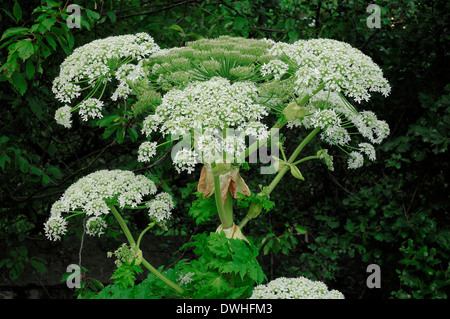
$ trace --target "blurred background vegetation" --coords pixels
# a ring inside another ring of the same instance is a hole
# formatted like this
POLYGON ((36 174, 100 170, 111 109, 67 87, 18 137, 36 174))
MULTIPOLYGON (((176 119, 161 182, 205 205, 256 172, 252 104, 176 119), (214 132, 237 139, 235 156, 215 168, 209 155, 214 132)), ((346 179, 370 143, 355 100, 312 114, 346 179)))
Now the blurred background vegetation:
MULTIPOLYGON (((98 38, 140 32, 148 32, 162 48, 181 46, 187 41, 224 35, 270 39, 292 43, 297 40, 324 37, 347 42, 371 57, 383 70, 392 87, 392 94, 387 98, 376 95, 359 109, 372 109, 392 127, 389 140, 377 148, 377 161, 355 171, 346 170, 346 158, 335 153, 335 171, 329 172, 324 165, 306 161, 302 170, 306 182, 286 177, 270 196, 276 207, 248 224, 245 231, 259 243, 261 261, 268 278, 303 276, 325 282, 350 298, 447 298, 449 290, 449 251, 450 245, 449 212, 450 203, 449 178, 450 84, 449 74, 450 4, 447 0, 395 1, 302 1, 298 0, 240 1, 227 0, 131 1, 38 1, 0 0, 0 100, 0 240, 7 246, 7 252, 0 262, 0 271, 12 279, 18 279, 29 266, 43 273, 47 268, 46 258, 33 258, 33 251, 26 251, 26 242, 43 238, 43 224, 49 215, 50 206, 67 187, 81 177, 96 170, 120 168, 152 173, 176 196, 177 206, 169 234, 189 234, 214 230, 219 222, 213 218, 197 225, 194 218, 197 207, 193 205, 198 175, 178 175, 167 159, 161 166, 147 168, 136 161, 137 144, 134 136, 114 134, 98 127, 75 121, 70 132, 53 120, 55 110, 60 106, 51 92, 51 86, 61 63, 73 49, 98 38), (66 24, 67 14, 64 10, 69 3, 82 6, 81 28, 69 29, 66 24), (369 289, 365 286, 368 265, 374 263, 381 266, 381 289, 369 289), (381 28, 369 29, 366 23, 368 2, 381 6, 381 28)), ((252 190, 257 192, 259 183, 265 185, 272 179, 255 168, 241 172, 252 190)), ((290 139, 300 139, 299 131, 286 133, 290 139)))

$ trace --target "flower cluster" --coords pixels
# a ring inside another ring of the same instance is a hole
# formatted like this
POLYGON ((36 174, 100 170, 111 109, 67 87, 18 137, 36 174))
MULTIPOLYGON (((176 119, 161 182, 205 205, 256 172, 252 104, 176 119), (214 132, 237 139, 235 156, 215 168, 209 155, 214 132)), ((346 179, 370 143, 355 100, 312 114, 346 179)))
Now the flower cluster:
MULTIPOLYGON (((62 213, 68 213, 73 211, 82 212, 91 217, 100 217, 109 213, 110 209, 109 205, 117 205, 121 207, 128 206, 135 207, 143 201, 144 196, 148 195, 155 194, 157 190, 154 182, 142 175, 135 175, 133 172, 120 170, 101 170, 90 174, 82 178, 68 188, 61 197, 61 198, 52 205, 50 218, 45 224, 45 232, 47 237, 52 240, 58 240, 66 231, 67 221, 62 217, 62 213)), ((90 218, 87 223, 87 233, 91 235, 100 235, 106 226, 103 221, 97 218, 90 218)))
POLYGON ((278 80, 288 71, 289 67, 286 63, 285 63, 280 60, 276 59, 266 63, 264 63, 261 68, 261 74, 264 76, 270 74, 274 74, 274 79, 278 80))
POLYGON ((323 282, 317 281, 312 281, 304 277, 290 278, 281 277, 271 281, 265 285, 260 285, 256 286, 250 299, 344 299, 344 295, 340 292, 336 290, 328 290, 328 287, 323 282))
POLYGON ((238 82, 231 84, 229 80, 218 77, 202 82, 198 81, 189 83, 184 90, 174 89, 165 94, 160 105, 156 108, 155 112, 144 119, 142 131, 148 136, 157 130, 164 135, 178 136, 190 134, 192 131, 197 133, 194 143, 196 147, 196 151, 183 148, 174 156, 174 162, 178 171, 183 170, 191 171, 196 161, 197 151, 201 153, 204 161, 210 162, 223 152, 234 154, 243 151, 245 147, 245 141, 243 137, 232 136, 228 135, 223 138, 221 131, 236 130, 261 138, 268 136, 267 128, 261 121, 268 113, 265 107, 256 103, 258 91, 254 83, 248 82, 238 82))
POLYGON ((96 236, 100 237, 104 232, 104 231, 107 227, 106 223, 102 217, 98 216, 93 216, 88 219, 86 223, 86 233, 91 236, 96 236))
MULTIPOLYGON (((54 79, 53 83, 52 90, 58 100, 64 103, 70 103, 76 98, 80 96, 84 90, 90 89, 90 96, 113 79, 113 76, 117 70, 116 78, 119 80, 119 86, 113 96, 113 100, 120 96, 125 96, 129 91, 125 79, 126 78, 133 80, 137 79, 137 74, 142 74, 141 63, 137 66, 133 66, 129 63, 136 60, 139 61, 148 57, 159 50, 159 46, 155 44, 153 38, 149 35, 145 33, 138 33, 134 35, 128 35, 114 36, 93 41, 74 50, 72 54, 65 59, 61 65, 59 75, 54 79)), ((57 111, 57 117, 64 115, 63 120, 57 121, 69 128, 71 123, 67 121, 67 109, 57 111)), ((99 115, 99 106, 98 101, 95 105, 95 112, 86 116, 99 115)), ((84 106, 93 106, 93 104, 88 104, 84 106)), ((82 113, 82 108, 80 104, 80 113, 82 113)))
POLYGON ((141 162, 149 162, 152 157, 156 154, 157 143, 156 142, 152 142, 146 141, 148 142, 143 142, 140 146, 138 150, 138 161, 141 162))
POLYGON ((171 194, 163 192, 155 196, 156 197, 145 205, 149 207, 149 217, 157 222, 162 222, 167 220, 171 216, 171 212, 174 208, 174 204, 171 194))
POLYGON ((287 56, 291 62, 297 64, 297 70, 295 75, 298 94, 310 94, 323 85, 326 91, 343 92, 346 96, 351 97, 358 102, 363 100, 368 101, 370 97, 370 92, 379 92, 386 96, 389 94, 391 89, 387 81, 383 76, 382 70, 373 62, 371 58, 347 43, 330 39, 312 39, 308 40, 300 40, 292 44, 280 43, 275 44, 270 50, 270 53, 279 56, 287 56))
POLYGON ((72 126, 71 113, 71 107, 70 107, 66 105, 57 110, 55 113, 55 119, 58 124, 62 125, 67 128, 69 128, 72 126))
POLYGON ((107 255, 108 258, 112 258, 113 256, 116 258, 115 263, 116 266, 119 267, 123 264, 127 264, 131 263, 136 256, 136 253, 133 248, 128 245, 124 243, 118 248, 118 249, 113 252, 108 252, 107 255))
MULTIPOLYGON (((303 109, 302 115, 292 119, 288 122, 288 127, 302 126, 308 129, 315 128, 320 128, 322 132, 320 136, 323 141, 331 145, 336 145, 340 147, 347 147, 351 140, 351 134, 355 134, 351 130, 355 131, 362 137, 367 139, 372 144, 364 142, 359 143, 357 148, 349 153, 348 168, 354 169, 362 166, 364 161, 364 155, 373 162, 376 158, 374 144, 379 144, 389 135, 390 131, 388 124, 384 121, 378 119, 376 115, 371 111, 364 111, 358 112, 350 105, 346 99, 335 92, 330 92, 320 91, 314 95, 303 109)), ((355 149, 355 147, 350 148, 355 149)))
POLYGON ((102 109, 104 104, 103 102, 95 98, 89 98, 82 102, 79 106, 79 113, 83 121, 87 121, 90 118, 102 118, 103 116, 101 112, 102 109))

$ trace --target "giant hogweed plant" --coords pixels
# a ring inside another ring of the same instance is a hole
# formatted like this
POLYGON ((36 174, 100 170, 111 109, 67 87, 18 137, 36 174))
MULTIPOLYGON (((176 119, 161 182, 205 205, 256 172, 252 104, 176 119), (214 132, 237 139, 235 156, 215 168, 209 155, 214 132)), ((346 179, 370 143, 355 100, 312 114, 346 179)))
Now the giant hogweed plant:
POLYGON ((174 167, 178 173, 198 174, 197 165, 201 165, 197 192, 201 199, 212 198, 221 223, 214 232, 195 235, 193 241, 182 247, 192 247, 199 257, 195 260, 182 260, 169 270, 155 269, 142 254, 140 243, 146 232, 157 226, 164 228, 174 206, 172 196, 165 192, 158 193, 154 182, 144 176, 121 170, 102 170, 91 174, 74 183, 53 206, 44 230, 49 239, 57 240, 67 232, 67 219, 84 214, 88 235, 102 235, 107 226, 106 217, 112 213, 128 241, 115 252, 118 267, 113 277, 115 283, 88 297, 107 298, 115 297, 140 298, 179 297, 196 298, 344 298, 340 292, 328 290, 324 283, 284 278, 263 287, 265 276, 257 260, 258 250, 243 229, 264 210, 275 209, 269 197, 287 172, 299 180, 306 179, 301 172, 301 163, 318 159, 333 171, 333 159, 330 148, 336 148, 348 157, 348 169, 362 168, 365 159, 376 160, 375 145, 380 143, 389 135, 389 126, 369 110, 357 110, 356 105, 363 101, 369 101, 371 93, 389 94, 390 87, 381 70, 370 58, 348 44, 330 39, 300 40, 292 44, 224 36, 214 39, 203 39, 186 43, 186 47, 162 49, 145 32, 94 41, 76 49, 62 64, 60 73, 54 82, 53 91, 63 106, 55 112, 55 120, 67 128, 71 128, 73 112, 83 120, 105 128, 105 138, 115 133, 120 143, 128 132, 134 141, 141 140, 137 146, 137 162, 158 164, 157 155, 170 147, 174 167), (270 145, 271 150, 280 151, 270 155, 271 166, 260 172, 275 174, 271 183, 258 191, 250 190, 239 170, 243 163, 256 163, 255 156, 270 145), (135 241, 123 217, 130 209, 147 211, 149 223, 135 241), (290 156, 283 151, 290 141, 277 139, 280 130, 296 130, 308 133, 290 156), (236 203, 248 207, 248 212, 239 222, 232 212, 236 203), (142 271, 141 265, 150 271, 148 278, 135 286, 135 274, 142 271), (318 145, 314 154, 303 154, 306 145, 313 142, 318 145), (129 126, 131 122, 139 124, 140 134, 129 126), (134 102, 130 107, 127 103, 131 98, 134 102))

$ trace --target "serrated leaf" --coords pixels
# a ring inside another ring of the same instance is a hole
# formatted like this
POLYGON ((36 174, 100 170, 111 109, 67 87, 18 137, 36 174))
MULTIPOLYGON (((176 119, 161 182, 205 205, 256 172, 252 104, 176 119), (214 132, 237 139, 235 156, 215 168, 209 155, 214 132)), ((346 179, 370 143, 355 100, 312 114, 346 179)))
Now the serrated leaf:
POLYGON ((46 31, 50 31, 51 28, 56 22, 57 21, 55 17, 52 17, 45 19, 40 23, 45 27, 46 31))
POLYGON ((34 47, 31 41, 31 39, 25 39, 20 41, 16 44, 15 48, 17 51, 20 58, 24 61, 29 58, 33 53, 34 55, 34 47))
POLYGON ((23 35, 27 33, 28 33, 29 29, 28 28, 20 27, 13 27, 15 28, 10 28, 5 31, 2 36, 1 40, 3 40, 9 37, 16 35, 23 35))

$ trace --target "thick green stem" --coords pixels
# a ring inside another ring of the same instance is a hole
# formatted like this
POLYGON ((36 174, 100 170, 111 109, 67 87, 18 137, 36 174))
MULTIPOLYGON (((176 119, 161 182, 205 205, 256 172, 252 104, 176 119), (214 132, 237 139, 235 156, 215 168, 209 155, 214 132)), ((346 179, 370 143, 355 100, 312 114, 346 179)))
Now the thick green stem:
POLYGON ((118 222, 126 237, 131 246, 135 248, 136 244, 132 235, 128 227, 118 211, 117 210, 114 205, 109 205, 109 207, 111 210, 114 216, 118 222))
MULTIPOLYGON (((156 269, 147 261, 143 257, 142 264, 158 278, 168 285, 170 287, 179 293, 183 295, 184 290, 162 274, 156 269)), ((114 216, 118 222, 122 229, 127 239, 132 247, 136 247, 136 244, 129 229, 120 214, 117 210, 114 205, 109 205, 110 208, 114 216)), ((142 236, 138 239, 140 240, 142 236)))

